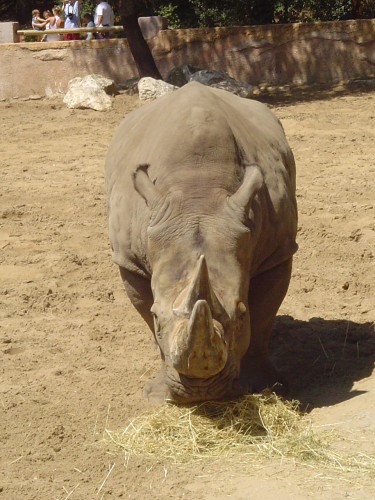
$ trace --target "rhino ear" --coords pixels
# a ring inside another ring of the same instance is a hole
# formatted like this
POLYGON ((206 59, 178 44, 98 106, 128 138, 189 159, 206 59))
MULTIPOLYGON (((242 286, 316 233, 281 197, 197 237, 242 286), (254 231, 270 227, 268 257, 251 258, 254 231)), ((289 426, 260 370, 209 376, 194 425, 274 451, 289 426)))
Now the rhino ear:
POLYGON ((246 166, 243 181, 239 188, 232 196, 228 197, 228 205, 233 209, 237 211, 240 210, 244 213, 248 214, 253 200, 255 196, 264 184, 264 176, 258 164, 251 164, 246 166))
POLYGON ((155 205, 161 198, 161 194, 155 186, 149 177, 148 172, 149 164, 140 164, 132 174, 134 187, 139 194, 143 197, 147 205, 151 207, 155 205))

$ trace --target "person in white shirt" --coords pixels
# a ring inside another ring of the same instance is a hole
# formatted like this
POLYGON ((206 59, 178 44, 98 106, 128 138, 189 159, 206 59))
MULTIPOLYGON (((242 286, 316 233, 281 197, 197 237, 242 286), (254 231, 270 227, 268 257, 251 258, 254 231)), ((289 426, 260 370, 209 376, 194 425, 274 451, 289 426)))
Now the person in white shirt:
MULTIPOLYGON (((64 24, 64 28, 68 29, 73 28, 80 28, 80 23, 79 0, 63 0, 63 11, 65 20, 64 24)), ((64 34, 64 40, 79 40, 80 38, 79 33, 64 34)))
MULTIPOLYGON (((114 14, 112 9, 110 5, 106 1, 96 0, 97 4, 95 11, 94 22, 96 27, 108 27, 114 25, 114 14)), ((110 32, 102 33, 97 34, 97 38, 109 38, 110 32)))

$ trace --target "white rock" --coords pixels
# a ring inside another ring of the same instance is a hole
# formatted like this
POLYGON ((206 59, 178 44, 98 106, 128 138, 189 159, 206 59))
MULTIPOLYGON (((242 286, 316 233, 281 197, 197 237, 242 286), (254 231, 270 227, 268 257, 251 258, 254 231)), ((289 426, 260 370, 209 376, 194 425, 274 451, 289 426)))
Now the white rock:
POLYGON ((179 87, 169 84, 161 80, 157 80, 150 77, 145 77, 140 79, 138 83, 139 99, 142 100, 151 100, 156 99, 166 94, 174 91, 178 89, 179 87))
POLYGON ((116 86, 113 80, 107 78, 101 75, 97 74, 92 74, 82 77, 77 77, 69 81, 68 89, 79 87, 96 88, 104 90, 108 94, 112 95, 116 93, 116 86))
POLYGON ((63 102, 71 109, 92 109, 98 111, 104 111, 108 110, 112 108, 112 100, 103 90, 99 89, 79 89, 70 89, 64 97, 63 102))
POLYGON ((78 77, 73 79, 69 82, 68 90, 63 100, 67 107, 73 109, 83 109, 87 108, 99 111, 105 111, 112 108, 112 100, 108 93, 115 94, 115 85, 113 81, 100 75, 88 75, 82 78, 78 77))

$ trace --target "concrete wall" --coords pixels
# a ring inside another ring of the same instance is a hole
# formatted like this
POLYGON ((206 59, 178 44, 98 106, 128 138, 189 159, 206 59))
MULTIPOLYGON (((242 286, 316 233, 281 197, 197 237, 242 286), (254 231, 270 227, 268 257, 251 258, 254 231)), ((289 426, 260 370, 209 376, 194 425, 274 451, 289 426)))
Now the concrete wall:
POLYGON ((18 38, 17 31, 19 28, 19 23, 15 22, 0 22, 0 44, 5 43, 12 43, 18 41, 18 38))
MULTIPOLYGON (((178 30, 167 30, 159 32, 158 36, 148 41, 160 70, 164 78, 171 68, 187 63, 202 68, 222 70, 238 80, 254 84, 265 83, 272 85, 338 82, 361 78, 375 78, 375 20, 352 21, 306 24, 275 25, 229 28, 178 30)), ((70 79, 92 73, 98 73, 109 77, 119 83, 138 75, 126 39, 114 39, 85 42, 26 43, 0 44, 0 99, 38 95, 47 96, 65 92, 70 79)))
POLYGON ((75 77, 95 73, 100 74, 121 82, 138 74, 126 41, 122 39, 104 40, 69 42, 44 42, 4 44, 0 46, 0 99, 29 97, 38 95, 48 97, 66 92, 69 80, 75 77))

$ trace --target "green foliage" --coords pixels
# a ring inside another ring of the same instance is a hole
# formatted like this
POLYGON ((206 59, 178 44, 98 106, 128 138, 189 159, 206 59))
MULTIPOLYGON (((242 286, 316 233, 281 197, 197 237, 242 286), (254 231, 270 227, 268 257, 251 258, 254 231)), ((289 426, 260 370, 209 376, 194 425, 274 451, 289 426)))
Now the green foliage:
MULTIPOLYGON (((375 17, 375 0, 223 0, 219 2, 215 0, 109 0, 116 14, 120 12, 119 6, 121 1, 127 5, 135 5, 139 15, 163 15, 169 19, 169 24, 171 28, 249 25, 282 22, 303 22, 326 21, 342 19, 370 18, 375 17)), ((0 0, 0 21, 12 20, 17 21, 22 25, 29 25, 31 21, 31 10, 37 8, 42 11, 46 8, 50 9, 55 4, 62 4, 61 0, 0 0)), ((81 0, 81 11, 82 15, 89 13, 93 14, 96 6, 95 0, 81 0)))
POLYGON ((223 11, 217 6, 213 2, 209 2, 202 0, 190 0, 189 2, 192 7, 198 22, 198 26, 208 27, 219 26, 225 26, 231 23, 227 16, 225 11, 223 11))
POLYGON ((155 12, 156 14, 164 17, 168 19, 168 24, 169 28, 176 29, 178 29, 182 27, 181 21, 178 12, 178 6, 170 3, 166 5, 161 5, 155 12))
POLYGON ((254 0, 250 1, 246 0, 225 0, 221 2, 219 7, 217 2, 213 0, 188 0, 191 6, 197 19, 198 26, 231 26, 272 23, 273 19, 273 0, 254 0))
POLYGON ((227 26, 233 23, 234 17, 232 12, 228 12, 221 7, 217 7, 216 2, 208 2, 204 0, 189 0, 191 5, 198 22, 198 26, 206 27, 223 26, 227 26))
POLYGON ((363 0, 360 4, 359 13, 359 17, 364 18, 374 18, 375 16, 375 0, 363 0))
POLYGON ((2 17, 7 15, 7 14, 11 8, 12 4, 11 0, 4 0, 4 1, 0 3, 0 19, 2 19, 2 17))
POLYGON ((203 27, 249 25, 257 24, 326 21, 375 17, 375 0, 245 0, 223 0, 219 2, 215 0, 146 0, 146 4, 150 13, 153 12, 166 17, 170 20, 171 27, 203 27))
POLYGON ((282 22, 286 23, 295 22, 331 21, 351 18, 352 10, 352 0, 292 0, 294 1, 286 0, 275 2, 274 18, 276 22, 282 22))
POLYGON ((97 5, 95 0, 82 0, 80 3, 80 13, 81 19, 84 15, 89 14, 94 15, 95 10, 97 5))

